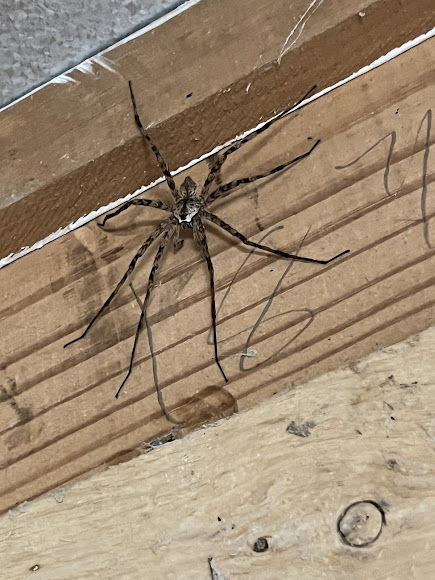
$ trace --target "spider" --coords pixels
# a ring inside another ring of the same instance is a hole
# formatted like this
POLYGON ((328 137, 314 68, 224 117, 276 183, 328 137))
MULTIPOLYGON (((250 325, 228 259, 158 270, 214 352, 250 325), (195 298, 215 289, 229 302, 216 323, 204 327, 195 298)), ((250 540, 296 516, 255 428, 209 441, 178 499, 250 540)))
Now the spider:
POLYGON ((160 242, 150 271, 145 298, 142 304, 139 322, 137 326, 127 374, 115 394, 116 399, 131 374, 139 335, 144 323, 155 275, 158 269, 161 258, 168 243, 172 243, 175 251, 182 248, 184 241, 179 239, 182 228, 192 230, 194 240, 200 248, 207 265, 210 278, 211 302, 211 311, 214 351, 214 359, 225 381, 229 382, 219 360, 217 344, 215 291, 214 270, 208 246, 204 222, 212 222, 245 244, 284 258, 312 263, 327 264, 350 251, 346 250, 327 260, 320 260, 292 254, 250 241, 241 233, 209 210, 209 206, 216 200, 224 198, 241 185, 267 177, 295 164, 310 155, 320 142, 319 138, 308 151, 287 162, 262 173, 220 184, 220 171, 226 159, 243 145, 270 127, 272 123, 288 114, 306 98, 317 86, 312 87, 301 100, 290 108, 284 111, 247 136, 235 142, 222 153, 218 153, 200 190, 197 185, 188 175, 178 189, 168 166, 140 120, 131 81, 128 82, 135 120, 139 130, 151 148, 174 199, 173 204, 169 205, 160 200, 144 199, 133 199, 123 204, 116 210, 106 215, 99 226, 104 227, 106 222, 132 206, 150 207, 170 212, 168 216, 143 243, 131 261, 126 271, 110 295, 89 323, 81 335, 64 345, 66 347, 84 338, 96 321, 108 307, 135 268, 138 261, 153 242, 160 238, 160 242), (217 188, 211 188, 216 181, 217 188))

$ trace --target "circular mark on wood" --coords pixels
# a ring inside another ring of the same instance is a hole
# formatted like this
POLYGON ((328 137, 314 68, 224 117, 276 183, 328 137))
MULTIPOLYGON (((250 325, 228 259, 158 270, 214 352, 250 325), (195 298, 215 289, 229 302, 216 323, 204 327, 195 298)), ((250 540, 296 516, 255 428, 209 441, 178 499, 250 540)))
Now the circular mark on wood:
POLYGON ((379 504, 371 500, 362 501, 356 502, 348 506, 339 518, 337 524, 337 528, 342 541, 347 545, 358 548, 365 547, 375 542, 381 534, 383 525, 386 525, 385 512, 379 504))
POLYGON ((264 537, 259 537, 255 542, 252 549, 254 551, 259 553, 267 551, 269 549, 269 545, 267 539, 264 537))

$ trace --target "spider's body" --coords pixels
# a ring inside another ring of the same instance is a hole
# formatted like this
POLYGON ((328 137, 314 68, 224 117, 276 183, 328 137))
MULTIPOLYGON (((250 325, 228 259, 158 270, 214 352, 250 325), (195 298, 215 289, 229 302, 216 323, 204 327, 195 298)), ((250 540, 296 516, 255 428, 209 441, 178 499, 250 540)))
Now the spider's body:
POLYGON ((192 220, 201 210, 204 205, 204 200, 196 195, 196 191, 197 185, 188 175, 180 186, 180 197, 172 211, 174 217, 183 228, 192 228, 193 226, 192 220))
MULTIPOLYGON (((289 113, 291 109, 282 113, 246 137, 236 142, 223 152, 218 154, 198 194, 197 185, 190 177, 186 177, 178 189, 165 161, 140 121, 130 80, 129 85, 135 120, 140 131, 152 149, 174 198, 174 205, 169 205, 159 200, 143 199, 133 199, 120 206, 117 210, 106 215, 100 226, 104 226, 107 221, 133 205, 153 207, 171 213, 144 242, 131 261, 127 270, 115 288, 80 336, 66 344, 66 346, 83 338, 102 313, 106 310, 135 267, 138 261, 152 243, 160 237, 160 242, 151 268, 146 295, 141 308, 141 315, 136 331, 128 372, 116 394, 116 398, 132 371, 134 358, 138 337, 146 316, 146 312, 155 275, 168 240, 172 242, 176 250, 182 249, 183 241, 179 239, 181 229, 192 229, 194 239, 201 249, 209 271, 211 295, 211 312, 214 343, 214 355, 215 361, 225 380, 228 381, 219 360, 217 345, 214 271, 208 247, 204 224, 209 221, 220 227, 246 245, 274 254, 283 258, 313 263, 326 264, 349 251, 344 251, 328 260, 321 260, 295 255, 250 241, 246 237, 209 210, 209 206, 218 199, 222 199, 239 186, 266 177, 291 166, 310 155, 321 140, 316 141, 311 149, 295 158, 264 173, 231 181, 222 185, 219 182, 214 190, 212 188, 227 157, 279 119, 289 113)), ((156 383, 157 392, 160 404, 165 415, 171 421, 176 422, 166 410, 156 383)), ((297 104, 299 104, 313 91, 314 87, 297 104)), ((150 347, 152 358, 153 354, 150 339, 150 347)))

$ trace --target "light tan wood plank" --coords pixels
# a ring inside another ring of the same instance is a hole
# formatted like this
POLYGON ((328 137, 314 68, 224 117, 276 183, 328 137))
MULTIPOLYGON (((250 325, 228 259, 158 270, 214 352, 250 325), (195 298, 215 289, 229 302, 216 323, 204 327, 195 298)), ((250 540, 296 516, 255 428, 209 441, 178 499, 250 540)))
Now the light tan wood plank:
POLYGON ((35 565, 43 579, 95 578, 211 578, 209 558, 219 578, 367 579, 430 578, 435 574, 434 542, 435 478, 434 366, 435 326, 342 368, 293 388, 219 424, 205 428, 95 476, 67 486, 40 499, 23 504, 0 518, 0 559, 3 575, 10 579, 32 578, 35 565), (253 551, 256 541, 265 536, 270 549, 262 553, 253 551))

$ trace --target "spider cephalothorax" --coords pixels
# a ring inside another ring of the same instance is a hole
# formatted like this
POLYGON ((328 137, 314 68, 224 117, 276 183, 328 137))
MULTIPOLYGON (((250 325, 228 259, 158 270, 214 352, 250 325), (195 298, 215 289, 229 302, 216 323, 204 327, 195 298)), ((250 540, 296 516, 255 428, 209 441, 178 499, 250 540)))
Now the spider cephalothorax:
MULTIPOLYGON (((171 213, 144 242, 131 261, 127 270, 115 288, 80 336, 66 344, 65 347, 83 338, 99 317, 108 307, 135 267, 138 261, 152 243, 160 237, 160 242, 150 272, 146 294, 141 309, 141 315, 136 331, 128 371, 116 394, 116 398, 132 371, 135 352, 140 331, 146 318, 146 312, 155 275, 162 255, 168 241, 172 241, 176 251, 182 247, 184 241, 179 239, 180 230, 191 227, 195 241, 200 247, 209 270, 211 295, 211 313, 214 343, 214 355, 215 361, 225 380, 228 381, 219 360, 217 345, 214 271, 208 247, 204 222, 211 222, 220 227, 246 245, 274 254, 283 258, 319 264, 326 264, 350 251, 342 252, 328 260, 321 260, 295 255, 250 241, 246 237, 216 215, 209 211, 209 207, 215 200, 224 198, 241 184, 249 183, 276 173, 308 157, 320 142, 318 139, 307 152, 268 171, 222 184, 216 182, 221 169, 226 159, 243 145, 268 128, 273 123, 289 113, 293 108, 287 110, 247 136, 237 141, 223 152, 218 154, 198 194, 196 183, 188 176, 178 189, 166 163, 141 122, 137 110, 135 99, 130 80, 129 85, 136 124, 153 151, 174 199, 174 207, 159 200, 145 199, 133 199, 123 204, 116 210, 106 215, 100 226, 104 226, 107 221, 133 205, 153 207, 171 213)), ((166 410, 156 382, 156 390, 162 410, 168 420, 178 423, 166 410)), ((316 87, 313 87, 294 107, 300 104, 316 87)), ((154 361, 154 355, 150 341, 151 355, 154 361)))

